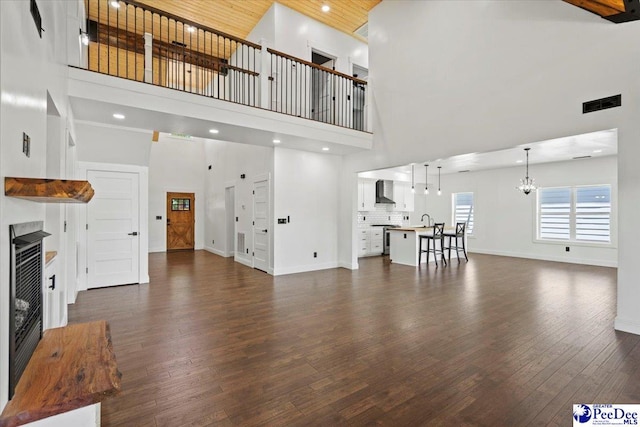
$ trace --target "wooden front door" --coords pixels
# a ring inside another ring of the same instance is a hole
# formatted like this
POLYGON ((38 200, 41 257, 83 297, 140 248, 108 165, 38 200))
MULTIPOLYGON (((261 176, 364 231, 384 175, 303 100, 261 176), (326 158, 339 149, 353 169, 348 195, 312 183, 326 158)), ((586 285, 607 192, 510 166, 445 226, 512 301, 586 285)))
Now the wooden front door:
POLYGON ((167 193, 167 250, 194 250, 194 231, 195 219, 194 215, 195 205, 195 200, 194 193, 167 193))

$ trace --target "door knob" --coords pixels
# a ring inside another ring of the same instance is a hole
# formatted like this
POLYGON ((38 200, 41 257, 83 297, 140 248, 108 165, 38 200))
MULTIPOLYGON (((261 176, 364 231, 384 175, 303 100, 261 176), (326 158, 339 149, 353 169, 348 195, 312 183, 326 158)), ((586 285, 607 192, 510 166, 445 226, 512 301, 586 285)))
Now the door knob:
POLYGON ((131 232, 133 233, 128 233, 128 235, 135 236, 139 235, 138 234, 138 232, 131 232))

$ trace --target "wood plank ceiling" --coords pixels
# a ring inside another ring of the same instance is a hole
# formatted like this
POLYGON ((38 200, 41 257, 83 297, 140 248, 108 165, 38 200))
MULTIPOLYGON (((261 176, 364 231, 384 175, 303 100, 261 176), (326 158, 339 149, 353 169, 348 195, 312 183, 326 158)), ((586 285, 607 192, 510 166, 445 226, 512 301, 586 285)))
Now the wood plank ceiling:
MULTIPOLYGON (((165 0, 139 0, 139 2, 148 5, 240 38, 245 39, 275 0, 191 0, 187 1, 165 0)), ((279 3, 347 34, 362 39, 353 33, 368 21, 368 12, 383 0, 278 0, 279 3), (320 9, 326 4, 331 8, 329 12, 324 12, 320 9)))
POLYGON ((579 7, 600 16, 605 19, 609 20, 616 23, 620 23, 632 21, 640 19, 640 0, 562 0, 568 3, 579 7))

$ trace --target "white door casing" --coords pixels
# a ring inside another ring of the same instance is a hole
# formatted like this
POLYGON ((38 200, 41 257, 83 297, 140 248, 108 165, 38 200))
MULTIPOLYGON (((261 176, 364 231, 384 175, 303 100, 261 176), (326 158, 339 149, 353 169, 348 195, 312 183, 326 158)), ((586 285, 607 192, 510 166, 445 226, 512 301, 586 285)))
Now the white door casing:
POLYGON ((269 180, 267 179, 258 180, 254 181, 253 190, 254 219, 253 224, 253 242, 254 246, 253 251, 253 264, 254 268, 267 272, 269 269, 269 209, 270 205, 269 190, 269 180))
POLYGON ((88 170, 87 177, 95 192, 94 196, 87 206, 87 262, 88 288, 93 288, 133 283, 139 283, 139 246, 140 242, 139 227, 139 177, 138 173, 88 170))
POLYGON ((236 237, 235 204, 235 186, 227 186, 225 189, 225 199, 226 221, 226 236, 225 257, 235 257, 237 250, 236 245, 237 241, 236 237))

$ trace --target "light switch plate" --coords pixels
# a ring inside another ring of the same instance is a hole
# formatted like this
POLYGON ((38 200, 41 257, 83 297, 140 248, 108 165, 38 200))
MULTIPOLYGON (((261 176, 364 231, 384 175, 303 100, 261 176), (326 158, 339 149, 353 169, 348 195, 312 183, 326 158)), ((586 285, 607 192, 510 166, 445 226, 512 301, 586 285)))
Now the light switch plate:
POLYGON ((28 157, 30 157, 30 138, 27 134, 23 132, 23 146, 22 150, 24 154, 28 157))

